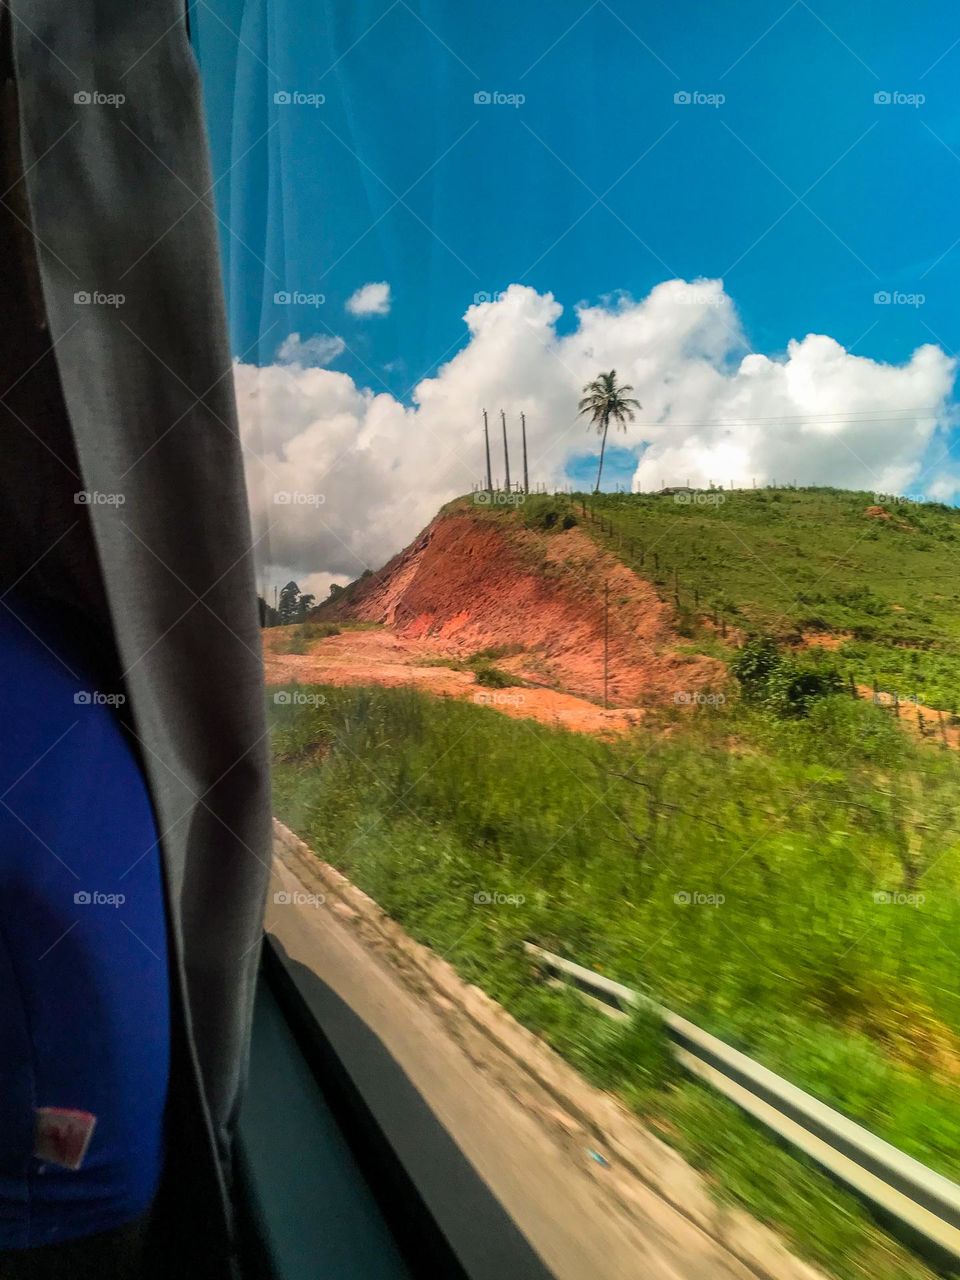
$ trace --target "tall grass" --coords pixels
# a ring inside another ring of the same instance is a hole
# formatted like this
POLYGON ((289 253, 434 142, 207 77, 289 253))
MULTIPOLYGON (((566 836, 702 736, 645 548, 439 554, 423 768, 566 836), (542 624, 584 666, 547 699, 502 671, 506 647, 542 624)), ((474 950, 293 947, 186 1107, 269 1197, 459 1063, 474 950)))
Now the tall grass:
POLYGON ((807 720, 785 723, 739 708, 712 708, 661 734, 608 744, 506 717, 480 706, 428 699, 410 690, 324 688, 323 706, 273 706, 278 813, 416 934, 488 988, 525 938, 649 991, 951 1177, 960 1177, 960 995, 956 984, 960 909, 957 838, 960 772, 956 755, 912 744, 881 710, 840 697, 824 699, 807 720))

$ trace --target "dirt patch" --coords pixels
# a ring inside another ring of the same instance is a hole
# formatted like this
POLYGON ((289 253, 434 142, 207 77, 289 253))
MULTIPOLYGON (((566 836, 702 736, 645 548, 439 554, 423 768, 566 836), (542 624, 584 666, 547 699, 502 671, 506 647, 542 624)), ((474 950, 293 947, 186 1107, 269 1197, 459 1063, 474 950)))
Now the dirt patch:
POLYGON ((867 518, 882 520, 888 522, 894 527, 906 532, 913 532, 912 527, 904 521, 896 519, 886 508, 880 505, 872 505, 865 509, 864 514, 867 518))
POLYGON ((960 725, 951 724, 952 718, 948 713, 919 703, 911 699, 902 699, 897 704, 893 695, 882 691, 876 692, 867 685, 856 685, 857 691, 861 697, 874 702, 896 716, 903 730, 927 742, 949 746, 954 749, 960 749, 960 725))
MULTIPOLYGON (((315 683, 335 685, 375 684, 387 687, 412 686, 432 695, 470 701, 518 719, 529 719, 557 728, 603 736, 624 734, 644 719, 641 709, 615 708, 606 709, 586 699, 552 689, 527 687, 492 689, 479 685, 473 672, 442 665, 443 659, 455 659, 448 646, 434 638, 412 639, 389 630, 348 631, 312 643, 306 655, 274 653, 274 647, 283 640, 283 627, 264 631, 265 676, 268 686, 315 683)), ((498 664, 505 668, 517 662, 515 658, 498 664)))
POLYGON ((844 644, 853 638, 851 633, 845 632, 821 631, 806 631, 801 634, 801 648, 816 648, 833 651, 840 649, 844 644))
POLYGON ((503 664, 507 669, 581 698, 601 699, 604 692, 604 655, 607 659, 609 701, 620 708, 671 703, 679 696, 722 685, 726 670, 716 659, 677 653, 672 610, 648 583, 576 528, 551 534, 525 529, 521 524, 456 513, 437 518, 410 546, 351 592, 349 600, 321 610, 323 618, 381 622, 402 640, 439 642, 447 653, 462 657, 493 646, 521 647, 523 652, 503 664))

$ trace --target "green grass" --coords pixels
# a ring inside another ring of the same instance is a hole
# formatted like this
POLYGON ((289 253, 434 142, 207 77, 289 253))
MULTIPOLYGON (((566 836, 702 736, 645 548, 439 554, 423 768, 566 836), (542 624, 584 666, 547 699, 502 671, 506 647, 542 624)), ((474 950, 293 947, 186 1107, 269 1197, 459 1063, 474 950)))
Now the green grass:
POLYGON ((821 699, 807 719, 785 722, 733 703, 680 718, 667 736, 646 732, 613 744, 557 731, 465 703, 432 699, 406 689, 326 689, 321 706, 273 706, 276 812, 412 932, 553 1042, 590 1076, 659 1120, 681 1148, 711 1173, 719 1190, 780 1226, 802 1252, 842 1276, 916 1276, 916 1266, 879 1236, 862 1211, 811 1168, 790 1157, 776 1188, 763 1173, 767 1139, 749 1123, 689 1083, 670 1080, 643 1052, 644 1032, 618 1047, 602 1039, 592 1067, 575 1044, 582 1022, 539 985, 520 948, 526 938, 653 994, 948 1176, 960 1179, 960 1022, 956 941, 960 934, 960 759, 909 739, 883 710, 842 697, 821 699), (923 893, 920 905, 876 902, 875 893, 923 893))
POLYGON ((309 652, 310 645, 319 640, 340 634, 342 628, 335 623, 305 622, 280 628, 281 633, 274 642, 273 651, 278 654, 294 654, 301 655, 309 652))
POLYGON ((624 560, 643 567, 671 591, 676 570, 684 602, 698 590, 702 606, 725 608, 737 624, 784 632, 799 628, 828 629, 892 643, 960 647, 960 583, 956 580, 960 547, 960 510, 935 503, 888 502, 891 520, 870 518, 864 513, 877 502, 874 494, 823 488, 736 490, 705 495, 712 502, 680 501, 669 495, 602 495, 588 499, 589 510, 612 525, 612 532, 600 532, 596 519, 582 521, 583 527, 606 545, 623 546, 624 560))

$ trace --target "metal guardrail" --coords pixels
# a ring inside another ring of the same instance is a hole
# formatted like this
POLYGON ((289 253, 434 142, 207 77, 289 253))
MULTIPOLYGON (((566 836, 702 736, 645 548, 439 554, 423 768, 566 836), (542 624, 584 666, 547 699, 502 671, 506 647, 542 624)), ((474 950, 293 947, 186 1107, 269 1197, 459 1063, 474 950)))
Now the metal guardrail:
POLYGON ((960 1187, 714 1036, 638 992, 528 942, 524 947, 543 967, 560 975, 613 1016, 626 1016, 631 1007, 640 1004, 653 1008, 662 1018, 679 1061, 687 1070, 712 1086, 778 1136, 808 1156, 863 1198, 894 1231, 938 1266, 954 1273, 960 1266, 960 1187))

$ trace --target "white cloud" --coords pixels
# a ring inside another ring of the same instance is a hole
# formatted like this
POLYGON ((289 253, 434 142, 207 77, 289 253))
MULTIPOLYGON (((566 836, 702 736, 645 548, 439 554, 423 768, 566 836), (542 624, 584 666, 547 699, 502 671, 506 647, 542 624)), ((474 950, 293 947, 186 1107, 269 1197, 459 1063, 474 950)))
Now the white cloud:
POLYGON ((645 489, 679 483, 818 482, 880 491, 950 497, 959 490, 951 474, 924 469, 943 443, 933 437, 951 422, 949 403, 956 364, 934 345, 921 346, 904 365, 889 365, 851 354, 829 336, 809 334, 775 357, 749 353, 734 305, 719 281, 663 282, 641 301, 619 296, 576 308, 576 328, 561 337, 555 327, 563 309, 552 296, 515 284, 495 301, 470 306, 465 315, 470 339, 454 358, 414 389, 412 407, 358 385, 349 377, 301 358, 262 368, 238 363, 235 375, 256 535, 273 525, 262 544, 278 575, 342 580, 379 564, 411 539, 445 500, 485 482, 481 410, 489 409, 494 478, 504 474, 498 409, 507 409, 513 478, 521 475, 519 412, 527 414, 530 481, 560 486, 572 455, 598 451, 597 437, 575 413, 582 386, 602 369, 614 368, 644 406, 635 423, 610 438, 638 451, 634 484, 645 489), (276 504, 277 491, 306 495, 302 500, 276 504))
POLYGON ((305 368, 324 367, 333 362, 345 349, 344 339, 334 335, 317 335, 302 339, 299 333, 291 333, 277 348, 276 359, 279 364, 305 368))
POLYGON ((363 285, 352 294, 345 304, 347 311, 356 316, 376 315, 383 316, 389 314, 391 303, 391 290, 388 282, 372 282, 363 285))

